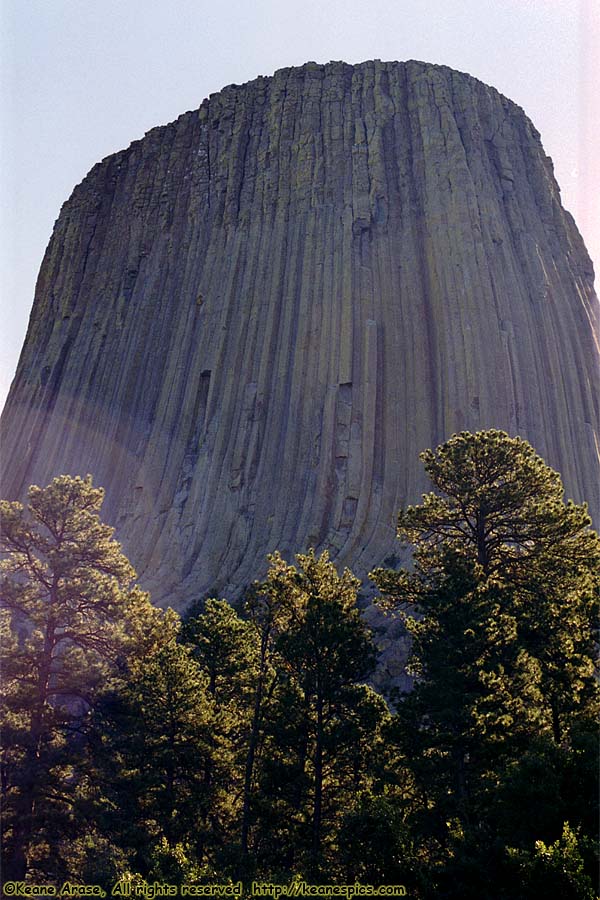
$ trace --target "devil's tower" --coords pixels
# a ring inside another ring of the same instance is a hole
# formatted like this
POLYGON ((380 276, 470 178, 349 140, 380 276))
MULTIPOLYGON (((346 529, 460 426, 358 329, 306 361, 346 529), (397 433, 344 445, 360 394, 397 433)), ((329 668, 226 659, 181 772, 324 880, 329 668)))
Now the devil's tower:
POLYGON ((19 496, 31 482, 46 483, 55 473, 89 473, 108 491, 104 511, 145 583, 159 601, 183 604, 209 590, 235 592, 264 571, 264 554, 279 547, 286 555, 314 544, 363 575, 395 548, 394 525, 397 509, 425 489, 417 453, 460 430, 495 426, 527 438, 564 477, 568 495, 600 512, 597 307, 590 261, 570 215, 561 208, 557 185, 535 129, 520 109, 483 83, 449 69, 417 62, 307 65, 215 93, 200 107, 96 165, 60 212, 40 273, 29 330, 3 419, 3 496, 19 496))

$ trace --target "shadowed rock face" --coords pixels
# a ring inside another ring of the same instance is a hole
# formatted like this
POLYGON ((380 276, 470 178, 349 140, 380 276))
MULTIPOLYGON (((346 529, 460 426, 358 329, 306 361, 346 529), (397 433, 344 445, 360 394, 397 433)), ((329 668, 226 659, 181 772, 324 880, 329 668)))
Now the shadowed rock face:
POLYGON ((20 496, 31 482, 45 483, 57 473, 90 473, 107 491, 104 511, 155 600, 181 606, 210 590, 233 594, 265 570, 265 553, 278 548, 287 555, 315 544, 363 575, 395 550, 395 512, 427 488, 417 453, 461 430, 495 426, 526 437, 563 476, 568 495, 600 512, 597 318, 591 263, 571 217, 562 209, 551 164, 532 125, 520 108, 472 77, 430 64, 370 62, 355 66, 309 64, 219 92, 192 111, 96 165, 63 206, 41 268, 28 334, 3 419, 3 495, 20 496))

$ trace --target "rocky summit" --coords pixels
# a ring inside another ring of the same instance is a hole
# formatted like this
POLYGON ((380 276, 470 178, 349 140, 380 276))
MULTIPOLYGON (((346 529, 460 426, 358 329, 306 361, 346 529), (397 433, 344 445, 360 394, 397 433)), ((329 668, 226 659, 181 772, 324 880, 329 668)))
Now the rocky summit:
POLYGON ((97 164, 63 206, 41 267, 27 336, 2 421, 2 496, 15 497, 61 473, 90 474, 107 492, 103 511, 156 602, 182 607, 209 592, 232 597, 265 571, 265 554, 279 548, 285 556, 314 545, 363 576, 395 551, 396 511, 427 488, 417 454, 461 430, 497 427, 526 438, 563 477, 568 496, 588 502, 597 523, 600 511, 598 303, 593 290, 593 267, 572 218, 562 207, 551 163, 530 120, 518 106, 472 77, 437 65, 373 61, 353 66, 340 62, 291 68, 213 94, 199 107, 97 164))

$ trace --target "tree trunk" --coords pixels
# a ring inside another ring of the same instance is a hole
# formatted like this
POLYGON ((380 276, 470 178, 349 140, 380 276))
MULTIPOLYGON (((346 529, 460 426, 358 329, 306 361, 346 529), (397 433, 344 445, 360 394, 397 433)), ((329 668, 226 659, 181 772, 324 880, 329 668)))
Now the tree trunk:
POLYGON ((486 527, 486 517, 484 512, 481 510, 477 516, 476 523, 477 557, 478 562, 482 566, 484 573, 488 574, 489 564, 488 550, 485 533, 486 527))
POLYGON ((553 736, 555 744, 558 746, 562 743, 562 730, 559 716, 558 705, 555 699, 551 699, 552 724, 553 736))
POLYGON ((258 681, 257 682, 252 723, 245 768, 242 817, 241 830, 241 847, 242 857, 246 859, 248 852, 248 842, 252 788, 256 751, 260 734, 260 727, 262 715, 262 707, 268 648, 270 637, 270 629, 264 629, 261 639, 261 648, 258 681))
POLYGON ((312 843, 312 863, 315 875, 317 874, 319 855, 320 857, 321 842, 322 804, 323 782, 323 699, 319 692, 317 696, 317 712, 315 758, 315 780, 313 814, 312 843))
POLYGON ((261 675, 257 687, 251 732, 246 760, 245 771, 242 818, 241 833, 241 845, 242 855, 246 858, 248 851, 248 840, 250 816, 250 808, 256 749, 258 743, 262 705, 263 684, 261 675))
POLYGON ((10 880, 20 881, 24 879, 27 872, 28 857, 34 829, 33 824, 35 810, 36 788, 39 784, 41 743, 44 729, 44 708, 47 703, 54 648, 56 644, 55 624, 51 619, 46 628, 43 653, 38 673, 37 695, 36 702, 31 714, 28 745, 23 768, 24 775, 20 787, 20 796, 15 808, 14 849, 12 860, 6 860, 6 877, 10 880))

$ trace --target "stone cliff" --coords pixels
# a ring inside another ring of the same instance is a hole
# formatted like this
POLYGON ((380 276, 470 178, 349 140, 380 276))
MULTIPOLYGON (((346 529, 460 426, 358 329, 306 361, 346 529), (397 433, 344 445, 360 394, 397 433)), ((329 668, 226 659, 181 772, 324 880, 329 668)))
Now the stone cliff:
POLYGON ((104 512, 155 600, 181 606, 211 590, 231 596, 264 571, 266 553, 277 548, 287 555, 314 544, 363 576, 395 549, 396 510, 426 489, 417 453, 460 430, 495 426, 526 437, 563 476, 569 497, 588 500, 597 523, 600 511, 598 310, 591 263, 572 219, 561 207, 559 191, 537 133, 523 111, 493 89, 464 74, 431 64, 378 62, 309 64, 221 90, 192 111, 96 165, 63 206, 42 264, 29 329, 2 422, 2 494, 13 497, 59 473, 91 473, 107 493, 104 512))

